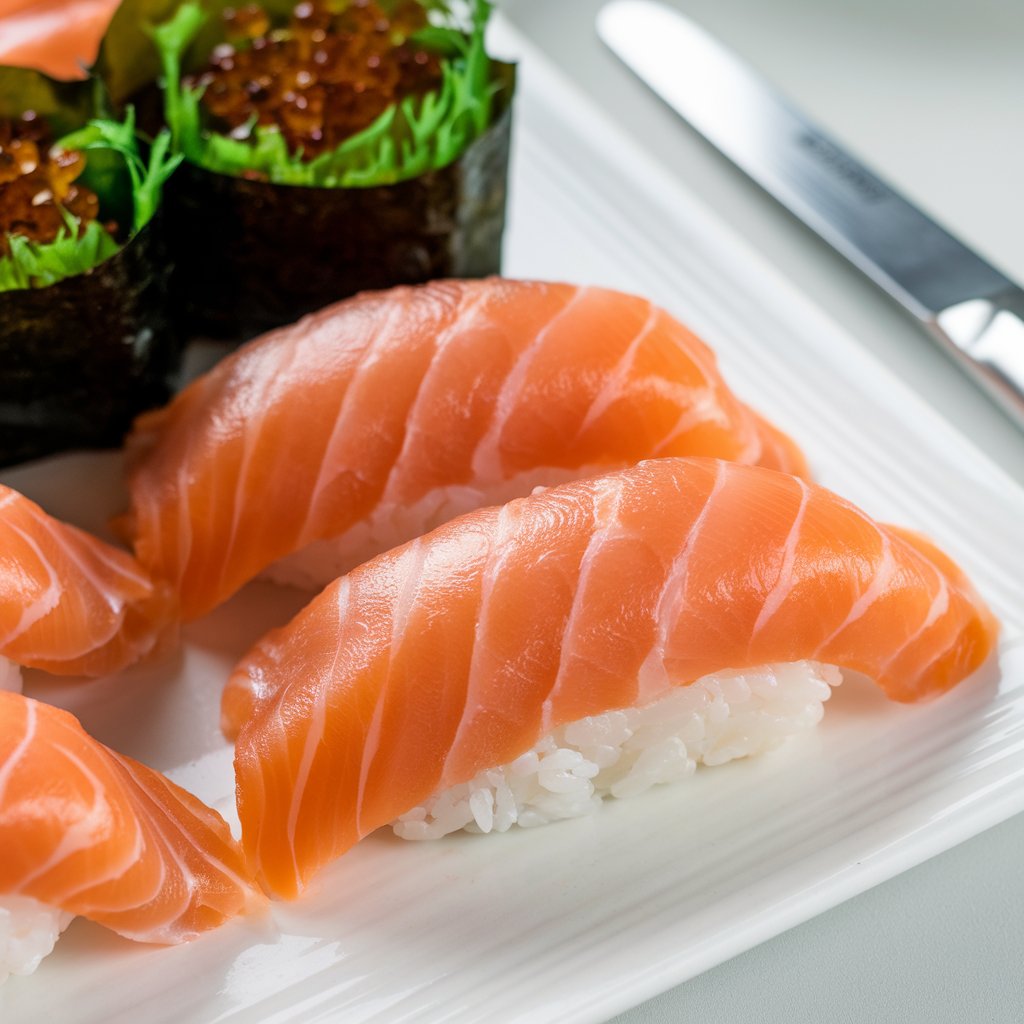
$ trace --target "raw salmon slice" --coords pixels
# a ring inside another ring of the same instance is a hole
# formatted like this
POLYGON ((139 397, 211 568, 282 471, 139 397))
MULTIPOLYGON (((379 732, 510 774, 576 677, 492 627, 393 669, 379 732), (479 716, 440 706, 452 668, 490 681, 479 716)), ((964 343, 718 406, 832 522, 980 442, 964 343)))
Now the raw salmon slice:
POLYGON ((173 596, 167 584, 155 583, 132 556, 75 527, 48 516, 37 504, 10 488, 0 485, 0 656, 18 664, 64 675, 98 675, 116 672, 150 652, 175 615, 173 596))
POLYGON ((294 898, 317 870, 369 833, 437 794, 520 757, 554 729, 613 710, 647 705, 678 687, 723 670, 810 661, 866 673, 894 700, 912 702, 939 695, 972 673, 990 654, 997 624, 962 572, 930 543, 906 531, 880 525, 833 493, 781 472, 707 459, 663 459, 609 475, 555 487, 500 507, 478 510, 361 566, 330 585, 289 624, 265 637, 234 670, 224 696, 224 725, 230 733, 240 727, 236 750, 237 794, 245 849, 258 880, 274 893, 294 898))
POLYGON ((142 564, 177 587, 186 620, 205 613, 273 563, 299 552, 287 578, 321 586, 358 563, 470 509, 529 493, 533 487, 593 475, 653 456, 708 455, 804 473, 807 467, 795 444, 748 409, 726 388, 710 350, 686 328, 644 299, 598 288, 494 279, 483 281, 448 281, 357 296, 249 344, 185 390, 166 409, 141 417, 129 442, 131 507, 126 526, 142 564))
POLYGON ((221 816, 156 771, 111 750, 88 735, 71 714, 15 693, 0 692, 0 910, 84 916, 132 939, 151 943, 180 943, 191 939, 264 902, 253 886, 240 849, 221 816))
POLYGON ((85 69, 95 61, 102 37, 118 4, 118 0, 0 0, 0 65, 36 68, 58 79, 78 79, 86 77, 85 69))

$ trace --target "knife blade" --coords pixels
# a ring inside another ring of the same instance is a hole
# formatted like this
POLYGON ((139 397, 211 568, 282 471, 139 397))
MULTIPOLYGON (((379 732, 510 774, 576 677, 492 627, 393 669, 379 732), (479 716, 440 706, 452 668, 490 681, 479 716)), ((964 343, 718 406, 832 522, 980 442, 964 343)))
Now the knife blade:
POLYGON ((760 186, 906 308, 1024 429, 1024 291, 940 226, 842 148, 745 63, 675 9, 655 0, 611 0, 597 15, 599 38, 661 99, 760 186))

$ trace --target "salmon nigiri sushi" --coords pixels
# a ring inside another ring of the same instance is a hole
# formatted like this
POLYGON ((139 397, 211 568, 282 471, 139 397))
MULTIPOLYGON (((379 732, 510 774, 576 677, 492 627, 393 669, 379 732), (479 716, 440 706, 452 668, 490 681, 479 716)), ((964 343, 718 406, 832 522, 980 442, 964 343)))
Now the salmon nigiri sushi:
POLYGON ((909 532, 877 524, 842 498, 787 474, 710 459, 664 459, 467 514, 417 540, 373 559, 329 586, 288 625, 267 635, 236 668, 223 695, 224 728, 236 732, 237 797, 245 850, 258 879, 272 893, 294 898, 321 866, 385 823, 407 838, 432 838, 463 827, 487 832, 590 813, 605 795, 625 796, 689 774, 697 763, 716 764, 764 749, 815 724, 842 668, 869 675, 895 701, 915 702, 945 692, 978 668, 993 648, 997 624, 962 572, 929 542, 909 532))
POLYGON ((71 714, 18 694, 0 692, 0 976, 30 973, 48 953, 73 916, 81 915, 136 941, 165 944, 185 942, 262 903, 246 869, 242 853, 223 819, 213 810, 157 772, 111 750, 89 736, 71 714))
POLYGON ((0 64, 35 68, 59 79, 85 78, 85 69, 95 61, 103 34, 118 4, 118 0, 0 0, 0 64))
POLYGON ((253 342, 197 380, 164 409, 141 417, 129 442, 131 508, 125 524, 142 564, 178 589, 185 619, 200 616, 268 567, 276 578, 319 587, 374 554, 410 539, 465 511, 527 494, 535 487, 590 476, 653 456, 704 455, 764 465, 803 474, 807 466, 795 445, 739 401, 724 384, 710 350, 678 321, 643 299, 600 288, 491 279, 482 281, 446 281, 357 296, 253 342))
POLYGON ((0 689, 21 689, 16 665, 42 669, 54 674, 95 676, 117 672, 152 651, 175 614, 173 597, 167 584, 155 582, 132 556, 75 527, 50 517, 37 504, 10 488, 0 484, 0 689))

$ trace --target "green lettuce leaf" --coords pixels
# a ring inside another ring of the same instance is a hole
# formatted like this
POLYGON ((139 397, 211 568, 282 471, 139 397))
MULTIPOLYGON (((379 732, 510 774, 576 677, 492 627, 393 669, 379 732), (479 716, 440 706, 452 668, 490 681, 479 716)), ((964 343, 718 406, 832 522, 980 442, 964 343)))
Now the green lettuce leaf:
POLYGON ((12 290, 46 287, 68 277, 88 272, 120 250, 120 245, 97 221, 89 222, 79 238, 79 221, 67 214, 68 223, 54 242, 38 244, 18 235, 9 235, 10 254, 0 258, 0 293, 12 290))

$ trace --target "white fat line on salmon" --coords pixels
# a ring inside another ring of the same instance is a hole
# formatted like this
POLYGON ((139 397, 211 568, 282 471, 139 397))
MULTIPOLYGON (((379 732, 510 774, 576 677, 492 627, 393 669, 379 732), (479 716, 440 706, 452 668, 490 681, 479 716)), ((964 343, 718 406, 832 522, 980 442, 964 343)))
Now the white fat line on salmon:
POLYGON ((72 558, 93 581, 99 591, 103 586, 85 567, 83 559, 96 559, 121 580, 136 584, 148 591, 152 591, 152 581, 131 554, 104 542, 98 544, 92 535, 71 524, 62 523, 67 531, 62 539, 55 531, 55 520, 44 514, 43 523, 57 542, 70 552, 72 547, 80 553, 72 558))
MULTIPOLYGON (((218 844, 229 845, 233 842, 227 823, 214 809, 204 805, 202 809, 209 821, 195 815, 195 811, 187 804, 182 802, 170 780, 161 773, 154 773, 147 784, 142 783, 136 774, 134 767, 126 760, 120 758, 122 767, 129 772, 140 789, 144 789, 151 800, 155 802, 150 787, 153 781, 158 782, 167 796, 167 800, 177 806, 183 807, 186 813, 213 834, 218 844), (223 829, 223 836, 219 834, 223 829)), ((220 870, 221 874, 233 882, 242 890, 249 891, 252 887, 250 882, 228 866, 222 858, 212 855, 210 850, 203 847, 198 841, 178 819, 176 815, 168 815, 179 833, 202 857, 206 863, 220 870)), ((162 814, 166 813, 158 802, 157 805, 162 814)))
POLYGON ((97 543, 95 538, 71 524, 60 523, 44 513, 36 516, 36 521, 53 539, 55 543, 80 570, 116 614, 126 602, 108 598, 109 586, 95 575, 88 562, 95 559, 122 580, 141 585, 149 592, 152 588, 152 582, 144 573, 130 571, 131 567, 137 564, 131 555, 103 542, 97 543))
POLYGON ((326 696, 322 683, 309 716, 300 762, 297 768, 295 781, 290 797, 287 819, 287 833, 289 848, 291 852, 293 869, 297 883, 301 885, 301 877, 296 856, 295 834, 303 800, 308 783, 311 768, 324 735, 326 720, 326 696))
POLYGON ((672 685, 665 668, 665 656, 669 640, 669 631, 672 625, 678 621, 686 600, 687 569, 695 546, 714 501, 723 489, 727 476, 722 464, 716 461, 713 465, 714 478, 700 511, 692 522, 685 541, 670 568, 656 605, 657 636, 650 653, 641 666, 638 675, 638 689, 640 702, 646 703, 653 700, 672 685))
MULTIPOLYGON (((23 890, 35 880, 44 876, 76 853, 117 837, 112 834, 111 827, 116 817, 106 796, 107 788, 90 768, 72 751, 59 742, 53 742, 50 748, 53 753, 63 756, 83 777, 92 791, 91 803, 87 815, 72 822, 64 822, 64 830, 59 842, 48 858, 19 880, 18 888, 23 890)), ((79 889, 70 888, 52 900, 58 906, 86 887, 92 888, 120 878, 135 864, 143 849, 140 827, 136 821, 135 845, 125 851, 122 860, 113 862, 108 873, 101 876, 89 876, 79 889)))
POLYGON ((652 331, 659 319, 660 310, 649 302, 646 320, 608 375, 604 383, 592 402, 580 426, 568 447, 572 447, 600 417, 616 399, 625 393, 623 385, 629 382, 629 373, 642 342, 652 331))
POLYGON ((429 551, 421 538, 416 538, 402 554, 402 558, 407 567, 403 573, 404 581, 395 603, 391 610, 391 637, 388 652, 389 669, 382 674, 382 683, 377 694, 371 719, 361 753, 360 769, 356 805, 356 831, 361 838, 364 834, 361 817, 365 790, 373 763, 378 753, 384 709, 388 692, 388 681, 390 677, 390 666, 401 646, 409 616, 415 604, 421 581, 423 565, 429 551))
MULTIPOLYGON (((135 790, 133 805, 136 814, 144 817, 149 827, 145 830, 152 844, 153 856, 160 868, 159 878, 155 880, 150 898, 136 898, 123 909, 137 910, 157 902, 159 897, 167 892, 166 882, 169 862, 176 866, 181 883, 171 890, 179 895, 177 904, 168 906, 162 919, 158 921, 147 920, 144 927, 137 931, 118 926, 117 931, 126 937, 139 941, 176 942, 197 937, 199 931, 180 928, 180 919, 202 888, 194 872, 184 858, 183 854, 172 842, 170 836, 177 835, 200 855, 201 860, 211 867, 224 867, 210 856, 181 823, 176 815, 166 810, 150 791, 149 784, 141 781, 129 764, 118 758, 118 767, 127 775, 135 790)), ((158 777, 169 798, 181 805, 164 778, 158 777)), ((191 814, 191 810, 186 806, 185 811, 191 814)))
MULTIPOLYGON (((288 369, 294 362, 298 346, 293 345, 285 351, 283 359, 279 359, 272 372, 266 374, 264 386, 250 397, 251 406, 240 409, 241 414, 251 425, 243 434, 242 455, 235 473, 234 493, 230 503, 218 503, 221 508, 226 504, 232 511, 231 527, 226 540, 221 549, 218 582, 222 582, 234 550, 242 510, 246 504, 244 494, 249 481, 249 472, 253 452, 262 435, 269 411, 273 410, 276 398, 287 395, 286 375, 288 369)), ((224 470, 221 465, 213 481, 218 482, 224 470)), ((242 397, 247 397, 245 386, 239 390, 242 397)), ((254 492, 258 494, 260 489, 257 485, 254 492)))
POLYGON ((147 521, 155 524, 159 522, 159 514, 155 501, 141 498, 133 499, 132 507, 123 520, 127 528, 127 534, 137 558, 147 566, 157 566, 166 564, 163 560, 163 534, 154 528, 147 542, 141 542, 140 523, 147 521), (143 514, 146 505, 150 506, 148 514, 143 514))
POLYGON ((423 374, 405 418, 405 432, 399 453, 389 469, 387 479, 378 504, 384 506, 396 504, 396 492, 400 486, 404 468, 413 440, 425 433, 417 427, 417 418, 434 377, 445 365, 443 357, 451 341, 469 333, 482 308, 491 296, 481 288, 466 307, 458 309, 449 325, 436 337, 435 349, 427 368, 423 374))
MULTIPOLYGON (((79 571, 92 588, 100 602, 105 604, 113 615, 108 621, 108 629, 103 633, 96 633, 86 637, 83 647, 68 650, 62 655, 62 660, 70 660, 84 655, 106 644, 118 633, 124 620, 127 604, 125 599, 117 596, 113 588, 97 577, 80 552, 76 552, 71 544, 60 535, 53 520, 41 516, 37 521, 39 526, 51 537, 59 550, 63 550, 65 556, 79 571)), ((103 552, 103 546, 94 545, 94 549, 103 552)))
MULTIPOLYGON (((267 804, 267 794, 266 777, 270 763, 268 757, 259 760, 259 771, 250 782, 250 791, 248 797, 252 803, 266 810, 267 804)), ((255 875, 262 867, 262 852, 266 831, 269 826, 269 814, 263 813, 258 818, 255 840, 251 848, 256 851, 253 857, 255 864, 255 875)), ((268 711, 266 717, 268 733, 273 726, 269 723, 272 716, 277 724, 282 726, 282 736, 286 739, 281 716, 280 701, 277 701, 272 713, 268 711)), ((241 803, 237 804, 241 813, 241 803)), ((236 780, 237 778, 237 759, 236 761, 236 780)), ((299 884, 298 875, 295 884, 299 884)), ((236 801, 240 798, 236 794, 236 801)))
POLYGON ((611 478, 600 482, 600 489, 595 496, 593 516, 597 528, 592 532, 581 559, 575 591, 559 647, 559 664, 551 687, 542 704, 540 729, 542 733, 550 732, 553 727, 553 712, 555 701, 561 691, 570 662, 575 655, 575 641, 577 619, 586 603, 585 596, 590 578, 601 551, 620 524, 619 516, 624 488, 620 478, 611 478))
POLYGON ((788 452, 769 432, 766 425, 750 407, 743 403, 743 408, 748 416, 750 439, 745 447, 734 457, 734 461, 755 465, 763 465, 765 457, 774 452, 780 467, 788 467, 783 470, 788 473, 797 471, 790 466, 792 460, 788 452))
POLYGON ((917 673, 920 675, 927 673, 932 666, 948 655, 953 646, 953 643, 947 642, 933 651, 923 662, 919 662, 917 673))
MULTIPOLYGON (((164 849, 166 856, 157 857, 161 868, 161 882, 154 887, 153 899, 164 890, 163 880, 166 876, 168 859, 176 866, 180 877, 185 884, 181 903, 182 909, 187 908, 191 895, 198 887, 195 873, 185 860, 183 855, 171 841, 171 836, 176 834, 186 845, 193 848, 202 860, 212 865, 216 863, 183 825, 175 813, 170 811, 156 798, 151 789, 154 776, 143 782, 129 763, 117 757, 117 767, 128 779, 133 791, 134 799, 132 803, 136 815, 141 815, 149 827, 142 830, 144 850, 148 841, 164 849)), ((177 805, 183 806, 170 789, 165 779, 156 774, 155 780, 163 786, 166 796, 177 805)), ((175 911, 169 919, 176 919, 181 912, 175 911)), ((185 807, 186 812, 191 815, 191 809, 185 807)))
POLYGON ((31 701, 25 701, 25 735, 6 759, 0 766, 0 806, 4 805, 6 794, 6 788, 15 768, 24 756, 36 733, 37 723, 37 713, 31 701))
MULTIPOLYGON (((56 902, 63 905, 74 899, 78 915, 88 918, 135 911, 157 901, 160 896, 167 891, 167 863, 157 850, 153 855, 159 870, 151 880, 149 890, 145 892, 133 891, 130 900, 125 897, 116 901, 112 898, 118 891, 118 886, 113 884, 130 875, 144 857, 163 842, 157 837, 155 842, 146 842, 146 829, 139 819, 139 808, 133 808, 136 832, 136 845, 116 866, 121 868, 99 878, 86 878, 79 890, 65 891, 56 902), (104 886, 108 887, 102 900, 96 891, 104 886)), ((160 941, 157 934, 148 927, 140 931, 130 931, 121 924, 112 922, 106 925, 126 937, 143 941, 160 941)))
MULTIPOLYGON (((656 390, 665 394, 681 410, 679 417, 662 440, 656 446, 650 457, 660 457, 666 449, 696 426, 712 423, 726 430, 730 425, 730 421, 719 401, 713 387, 707 386, 699 389, 678 385, 667 387, 659 385, 656 390)), ((762 447, 758 432, 751 422, 746 424, 750 437, 740 457, 746 459, 760 453, 762 447)))
POLYGON ((779 438, 757 419, 758 415, 751 409, 750 414, 755 418, 756 429, 755 434, 760 448, 756 455, 749 454, 745 449, 742 457, 743 461, 748 461, 752 464, 759 464, 764 465, 766 456, 771 456, 779 466, 786 466, 790 461, 789 452, 779 438))
POLYGON ((345 464, 339 465, 337 447, 347 440, 350 414, 353 406, 351 395, 358 389, 366 368, 374 363, 383 339, 387 338, 395 324, 405 317, 405 309, 398 302, 385 312, 384 320, 378 326, 375 322, 369 325, 371 332, 361 356, 350 374, 340 399, 336 416, 308 502, 308 512, 302 528, 298 533, 300 544, 319 539, 318 535, 309 532, 309 524, 316 521, 315 515, 323 489, 336 479, 340 471, 356 469, 345 464))
POLYGON ((469 667, 462 711, 439 777, 444 779, 454 758, 458 756, 465 736, 472 733, 472 720, 482 704, 476 697, 482 673, 479 660, 485 655, 485 646, 482 642, 490 623, 492 598, 495 591, 495 581, 499 578, 506 556, 515 554, 514 546, 505 542, 513 531, 507 505, 502 505, 498 513, 495 531, 480 574, 480 585, 481 599, 472 634, 469 667))
POLYGON ((819 646, 819 651, 823 651, 848 627, 865 615, 887 588, 898 565, 893 555, 891 542, 887 533, 874 523, 863 513, 849 505, 850 510, 855 511, 859 517, 875 531, 881 543, 881 561, 872 574, 868 585, 853 603, 846 617, 819 646))
MULTIPOLYGON (((177 474, 176 484, 174 493, 181 498, 171 506, 178 519, 176 560, 173 564, 177 570, 175 583, 180 584, 191 561, 193 538, 189 481, 189 469, 193 464, 192 448, 199 435, 192 433, 186 439, 186 455, 181 461, 177 474)), ((160 523, 160 509, 157 496, 160 492, 154 488, 154 503, 157 507, 154 522, 160 523)), ((163 531, 157 529, 154 534, 159 542, 163 531)), ((162 560, 153 564, 162 565, 168 564, 162 560)))
MULTIPOLYGON (((732 393, 721 377, 713 351, 700 338, 666 315, 666 322, 673 335, 681 332, 682 338, 677 344, 702 374, 705 382, 701 387, 687 387, 672 381, 669 397, 682 411, 675 425, 655 448, 652 457, 658 457, 666 448, 696 425, 710 421, 727 430, 731 425, 719 395, 724 395, 727 402, 733 400, 745 415, 742 425, 748 435, 746 445, 734 460, 753 463, 763 455, 765 447, 763 433, 754 413, 732 393)), ((666 390, 666 381, 655 381, 658 390, 666 390)))
POLYGON ((697 367, 701 370, 706 380, 713 381, 720 379, 721 375, 714 351, 707 343, 684 324, 666 312, 665 317, 667 325, 673 336, 674 341, 678 335, 681 340, 677 342, 679 348, 683 350, 697 367))
MULTIPOLYGON (((277 734, 276 739, 281 749, 287 750, 288 731, 284 721, 281 701, 277 700, 272 708, 263 718, 264 726, 269 734, 273 729, 277 734)), ((261 804, 266 812, 266 801, 267 789, 265 782, 270 763, 268 759, 261 759, 259 777, 261 804)), ((296 886, 301 886, 301 876, 296 855, 296 849, 293 843, 289 850, 296 886)), ((262 842, 263 827, 269 816, 265 813, 261 816, 258 832, 258 841, 262 842)), ((289 811, 296 806, 296 795, 293 791, 290 795, 289 811)))
POLYGON ((753 627, 748 645, 748 653, 755 638, 774 616, 792 591, 795 584, 793 569, 801 529, 810 498, 810 489, 798 478, 793 478, 800 490, 800 500, 789 532, 784 543, 782 559, 777 578, 771 589, 765 597, 760 611, 753 627))
MULTIPOLYGON (((934 624, 946 613, 950 606, 949 595, 949 589, 945 576, 932 564, 928 562, 929 566, 936 574, 939 587, 928 608, 920 626, 901 643, 897 646, 888 659, 880 665, 878 671, 879 675, 884 675, 895 661, 934 624)), ((948 645, 935 655, 935 657, 945 653, 948 645)))
POLYGON ((502 431, 512 411, 515 398, 521 394, 523 382, 532 362, 555 325, 590 294, 591 288, 580 287, 567 302, 534 337, 527 347, 520 354, 502 385, 495 403, 490 425, 478 443, 471 459, 471 466, 474 477, 483 480, 501 477, 500 443, 502 431))
POLYGON ((301 881, 297 862, 295 858, 295 834, 300 809, 308 783, 309 775, 318 746, 323 737, 326 722, 327 686, 328 680, 333 679, 337 671, 343 648, 340 639, 344 626, 350 598, 350 584, 347 576, 339 583, 335 605, 337 618, 336 627, 339 641, 336 645, 334 657, 329 670, 320 679, 300 762, 293 787, 287 825, 287 831, 297 883, 301 881), (314 739, 314 726, 317 730, 314 739))
MULTIPOLYGON (((34 538, 15 524, 7 523, 8 528, 20 537, 31 549, 47 572, 49 582, 44 593, 30 605, 22 608, 19 619, 10 632, 0 640, 1 649, 19 637, 34 625, 52 612, 59 605, 63 592, 54 568, 34 538)), ((24 658, 32 656, 25 653, 24 658)))
MULTIPOLYGON (((149 494, 140 494, 136 484, 137 477, 148 458, 161 462, 158 444, 172 428, 167 422, 171 406, 160 411, 160 418, 154 413, 145 414, 148 433, 145 456, 137 456, 130 471, 131 508, 129 512, 134 550, 146 566, 161 568, 175 585, 180 585, 186 569, 191 548, 191 530, 188 492, 182 489, 183 482, 187 482, 189 461, 184 457, 177 469, 174 487, 151 488, 149 494), (174 526, 177 545, 173 559, 168 558, 167 552, 173 531, 162 529, 164 499, 174 526), (151 418, 156 420, 156 425, 151 424, 151 418)), ((193 442, 191 436, 185 436, 185 456, 191 456, 193 442)))

